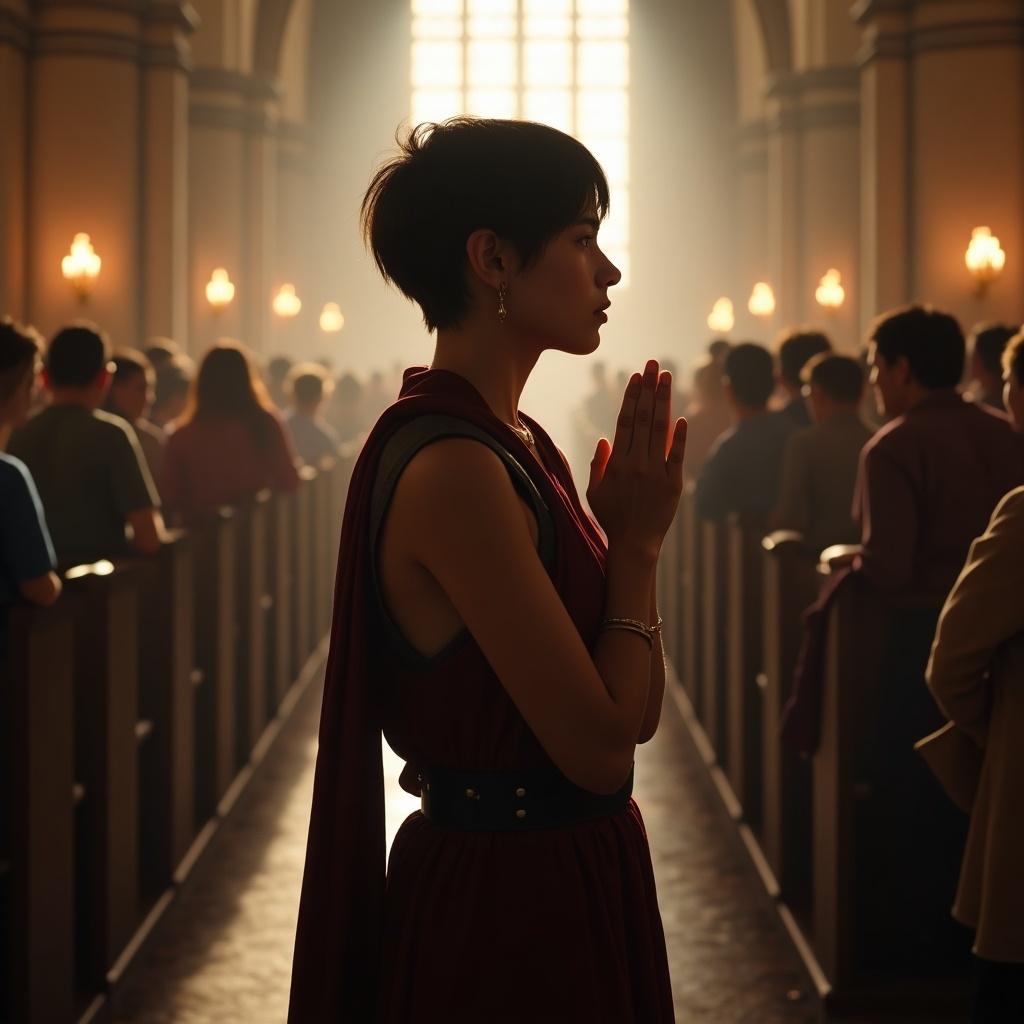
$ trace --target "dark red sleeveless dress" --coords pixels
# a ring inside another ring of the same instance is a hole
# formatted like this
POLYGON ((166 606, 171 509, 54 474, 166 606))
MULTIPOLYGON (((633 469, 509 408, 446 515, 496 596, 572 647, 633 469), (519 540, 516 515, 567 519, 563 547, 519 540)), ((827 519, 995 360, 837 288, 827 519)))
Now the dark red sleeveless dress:
POLYGON ((589 649, 596 640, 603 611, 606 548, 599 530, 581 505, 567 465, 544 430, 525 415, 545 464, 543 469, 517 436, 495 417, 471 383, 448 370, 407 369, 400 399, 381 416, 357 462, 346 508, 308 848, 293 969, 290 1022, 346 1021, 466 1024, 556 1021, 562 1024, 660 1024, 674 1020, 664 937, 644 823, 634 800, 621 812, 582 824, 523 832, 467 832, 439 827, 417 812, 407 818, 394 840, 385 881, 380 731, 407 764, 401 785, 418 796, 417 768, 426 764, 464 771, 556 770, 514 705, 471 636, 463 632, 441 655, 425 660, 401 641, 373 598, 366 546, 369 499, 381 450, 398 426, 419 415, 440 412, 470 421, 497 439, 528 472, 554 520, 556 543, 551 579, 589 649))

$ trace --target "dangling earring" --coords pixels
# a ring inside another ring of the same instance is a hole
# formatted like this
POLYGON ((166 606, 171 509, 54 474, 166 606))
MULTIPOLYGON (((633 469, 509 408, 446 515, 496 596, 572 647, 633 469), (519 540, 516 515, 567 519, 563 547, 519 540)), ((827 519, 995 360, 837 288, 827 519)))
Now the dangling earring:
POLYGON ((505 301, 507 294, 507 284, 503 282, 499 285, 498 296, 498 319, 503 322, 507 319, 507 309, 505 305, 505 301))

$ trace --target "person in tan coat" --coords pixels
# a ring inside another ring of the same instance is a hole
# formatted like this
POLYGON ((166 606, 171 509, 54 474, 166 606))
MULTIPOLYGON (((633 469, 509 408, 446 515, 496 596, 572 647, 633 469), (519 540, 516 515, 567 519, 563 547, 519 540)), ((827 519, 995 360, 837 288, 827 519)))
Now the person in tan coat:
MULTIPOLYGON (((927 673, 928 684, 941 709, 984 753, 953 912, 955 918, 975 930, 978 983, 974 1022, 1024 1021, 1024 821, 1020 813, 1021 784, 1024 780, 1024 590, 1024 486, 1010 491, 997 507, 985 533, 974 541, 965 565, 942 611, 927 673)), ((1024 334, 1020 334, 1006 354, 1006 404, 1018 431, 1024 430, 1024 334)))

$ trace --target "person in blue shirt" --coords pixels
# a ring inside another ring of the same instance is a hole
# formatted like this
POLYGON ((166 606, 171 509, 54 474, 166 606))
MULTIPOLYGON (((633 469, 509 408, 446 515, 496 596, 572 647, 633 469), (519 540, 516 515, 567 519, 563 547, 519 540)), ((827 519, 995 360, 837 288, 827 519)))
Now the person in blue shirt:
POLYGON ((43 606, 52 604, 61 593, 61 581, 55 572, 56 558, 37 491, 31 475, 24 463, 3 450, 14 427, 26 421, 31 404, 40 361, 40 343, 34 331, 17 325, 9 318, 0 319, 0 607, 21 601, 43 606))

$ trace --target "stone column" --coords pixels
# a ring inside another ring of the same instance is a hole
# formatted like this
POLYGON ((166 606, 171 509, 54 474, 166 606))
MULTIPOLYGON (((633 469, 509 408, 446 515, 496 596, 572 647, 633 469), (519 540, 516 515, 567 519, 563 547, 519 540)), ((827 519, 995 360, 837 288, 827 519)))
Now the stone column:
POLYGON ((770 215, 770 239, 778 304, 777 322, 784 325, 811 322, 823 325, 840 347, 853 348, 858 339, 857 315, 859 200, 858 161, 859 102, 857 70, 851 67, 827 67, 776 76, 769 81, 768 94, 771 105, 769 153, 770 215), (841 271, 847 299, 840 311, 828 315, 815 301, 815 291, 820 279, 830 267, 841 271))
POLYGON ((737 157, 737 265, 733 289, 737 326, 736 337, 750 336, 766 340, 775 327, 775 318, 765 321, 754 319, 747 310, 747 302, 754 283, 758 281, 766 281, 777 287, 772 280, 772 268, 768 243, 768 135, 766 123, 760 119, 741 126, 738 136, 737 157))
POLYGON ((198 356, 219 336, 234 336, 256 351, 264 350, 270 313, 271 277, 267 261, 273 256, 276 150, 273 110, 277 95, 272 86, 248 74, 219 68, 201 68, 193 73, 189 117, 190 130, 189 169, 190 298, 191 349, 198 356), (225 311, 216 315, 205 299, 205 286, 215 267, 225 267, 236 287, 235 302, 225 311))
POLYGON ((864 112, 863 182, 865 267, 876 267, 873 294, 865 297, 865 316, 907 301, 929 301, 958 315, 965 327, 982 318, 1020 322, 1024 312, 1024 148, 1019 143, 1024 113, 1024 5, 1018 0, 888 0, 860 0, 853 9, 862 31, 861 89, 864 112), (1007 251, 1006 270, 984 299, 977 298, 963 259, 973 226, 988 225, 1007 251))
POLYGON ((136 344, 140 328, 142 283, 139 208, 141 173, 141 20, 136 5, 78 3, 46 0, 36 3, 32 62, 30 75, 28 301, 28 317, 48 335, 71 318, 86 315, 108 330, 116 344, 136 344), (76 232, 88 232, 104 263, 91 298, 80 304, 70 284, 62 278, 60 264, 76 232))
MULTIPOLYGON (((342 300, 338 294, 325 294, 315 285, 311 264, 312 235, 311 210, 312 183, 308 131, 303 125, 293 122, 282 122, 279 127, 277 177, 277 243, 274 254, 274 278, 292 280, 299 286, 303 307, 298 317, 281 332, 279 324, 273 336, 274 347, 295 358, 316 357, 323 349, 318 321, 324 302, 342 300)), ((327 275, 326 280, 333 280, 335 275, 327 275)))
POLYGON ((152 0, 146 12, 143 41, 143 111, 145 130, 143 157, 142 205, 143 292, 142 337, 167 336, 187 345, 188 229, 188 78, 190 65, 187 35, 195 30, 199 21, 190 5, 170 0, 152 0))
POLYGON ((27 97, 28 54, 30 43, 30 18, 25 0, 0 0, 0 98, 0 138, 4 139, 3 154, 0 163, 0 315, 9 314, 20 320, 26 317, 26 289, 25 266, 26 237, 27 97))

